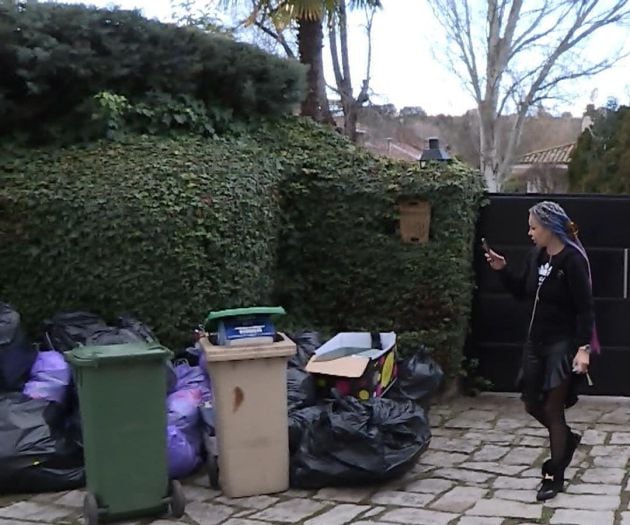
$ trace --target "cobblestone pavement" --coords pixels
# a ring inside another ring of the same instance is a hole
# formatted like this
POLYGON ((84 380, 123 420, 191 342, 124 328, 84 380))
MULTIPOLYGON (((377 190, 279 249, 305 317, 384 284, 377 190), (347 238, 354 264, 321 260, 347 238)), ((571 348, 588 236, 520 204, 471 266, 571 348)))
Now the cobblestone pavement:
MULTIPOLYGON (((386 485, 355 489, 325 489, 314 491, 291 490, 282 494, 230 500, 209 489, 203 475, 186 482, 187 514, 180 522, 164 517, 157 520, 147 519, 126 524, 159 525, 182 523, 193 525, 277 525, 281 524, 332 525, 352 524, 357 525, 515 525, 535 524, 630 525, 630 480, 626 469, 630 455, 630 398, 584 398, 568 412, 570 425, 583 434, 582 442, 567 473, 566 491, 544 505, 534 501, 541 463, 545 459, 547 442, 544 431, 522 409, 520 401, 515 396, 485 394, 475 398, 461 398, 446 404, 435 405, 431 413, 433 436, 431 446, 421 457, 416 467, 403 478, 386 485)), ((80 490, 67 493, 14 497, 0 497, 0 525, 22 525, 38 523, 79 524, 83 494, 80 490)))

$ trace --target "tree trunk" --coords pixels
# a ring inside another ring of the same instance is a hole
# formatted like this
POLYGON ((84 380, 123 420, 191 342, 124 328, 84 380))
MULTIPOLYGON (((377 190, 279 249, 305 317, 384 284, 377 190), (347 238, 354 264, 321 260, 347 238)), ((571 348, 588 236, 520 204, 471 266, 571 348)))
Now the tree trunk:
POLYGON ((483 175, 487 191, 492 192, 496 192, 500 191, 499 171, 499 164, 498 153, 496 141, 496 131, 495 127, 498 123, 494 115, 494 111, 492 107, 482 102, 478 107, 479 111, 480 127, 480 168, 483 175))
POLYGON ((309 66, 307 74, 307 95, 301 106, 301 114, 312 118, 318 122, 335 124, 330 111, 326 94, 322 54, 323 40, 322 20, 298 19, 298 46, 300 62, 309 66))

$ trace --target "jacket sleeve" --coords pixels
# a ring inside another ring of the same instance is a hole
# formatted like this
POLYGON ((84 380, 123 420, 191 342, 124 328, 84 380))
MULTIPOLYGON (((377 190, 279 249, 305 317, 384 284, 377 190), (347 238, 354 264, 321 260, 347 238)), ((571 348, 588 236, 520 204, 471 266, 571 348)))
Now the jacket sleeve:
POLYGON ((509 292, 513 294, 516 298, 521 299, 526 296, 526 288, 527 280, 534 257, 533 252, 530 252, 521 267, 517 269, 508 263, 503 270, 497 272, 503 284, 509 292))
POLYGON ((586 260, 576 251, 568 258, 566 267, 568 286, 574 310, 576 314, 576 341, 579 346, 587 345, 591 340, 593 332, 594 320, 594 304, 591 287, 589 280, 588 268, 586 260))

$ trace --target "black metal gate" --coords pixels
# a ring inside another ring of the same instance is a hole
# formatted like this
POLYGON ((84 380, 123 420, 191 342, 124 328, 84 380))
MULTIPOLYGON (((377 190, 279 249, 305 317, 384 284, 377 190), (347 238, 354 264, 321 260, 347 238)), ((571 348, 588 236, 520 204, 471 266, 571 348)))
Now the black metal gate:
POLYGON ((602 348, 602 354, 591 359, 591 376, 595 384, 587 393, 602 395, 630 395, 630 303, 629 298, 630 196, 492 194, 490 204, 483 209, 477 227, 477 248, 475 252, 475 266, 477 285, 472 314, 472 332, 467 345, 467 354, 480 360, 479 374, 491 381, 496 391, 514 391, 514 382, 518 369, 523 339, 530 312, 504 290, 498 278, 485 262, 479 239, 484 236, 491 246, 514 264, 521 264, 532 245, 527 235, 528 209, 538 201, 550 198, 562 205, 579 227, 581 239, 591 259, 597 325, 602 348))

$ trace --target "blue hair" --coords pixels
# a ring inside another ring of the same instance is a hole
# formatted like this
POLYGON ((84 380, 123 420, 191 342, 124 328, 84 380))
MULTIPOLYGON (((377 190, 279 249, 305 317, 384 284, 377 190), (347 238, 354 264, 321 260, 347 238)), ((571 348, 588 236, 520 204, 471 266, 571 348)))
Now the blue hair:
MULTIPOLYGON (((557 236, 563 244, 571 246, 583 256, 587 265, 589 279, 589 283, 592 289, 592 279, 590 262, 587 253, 578 236, 578 230, 575 224, 560 205, 552 201, 542 201, 531 207, 529 211, 541 225, 549 230, 557 236)), ((595 325, 594 324, 591 342, 592 349, 596 352, 600 352, 600 346, 595 325)))

